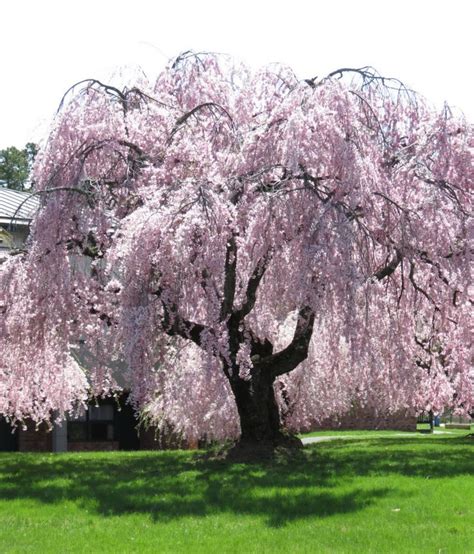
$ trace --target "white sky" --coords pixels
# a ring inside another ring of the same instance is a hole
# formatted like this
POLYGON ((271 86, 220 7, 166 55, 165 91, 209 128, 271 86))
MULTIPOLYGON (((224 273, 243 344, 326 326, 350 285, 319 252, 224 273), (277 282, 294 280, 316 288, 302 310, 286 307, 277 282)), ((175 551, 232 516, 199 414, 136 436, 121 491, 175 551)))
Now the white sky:
POLYGON ((474 120, 473 43, 474 3, 470 0, 334 0, 330 1, 306 0, 239 0, 232 2, 204 0, 156 1, 148 0, 4 0, 0 5, 0 148, 12 145, 23 147, 28 140, 40 141, 65 90, 79 80, 92 77, 107 80, 117 66, 140 65, 150 77, 157 74, 169 59, 187 49, 225 52, 256 67, 276 61, 291 65, 300 78, 322 76, 339 67, 373 65, 384 75, 397 77, 435 103, 446 101, 463 110, 470 120, 474 120))

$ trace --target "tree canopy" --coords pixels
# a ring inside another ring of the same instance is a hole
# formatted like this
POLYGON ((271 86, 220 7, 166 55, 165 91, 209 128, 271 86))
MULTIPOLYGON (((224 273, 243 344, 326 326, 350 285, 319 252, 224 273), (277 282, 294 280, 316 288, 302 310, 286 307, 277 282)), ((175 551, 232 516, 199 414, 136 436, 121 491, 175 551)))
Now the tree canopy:
POLYGON ((81 82, 65 95, 50 138, 34 168, 35 188, 42 199, 26 252, 2 265, 0 277, 0 412, 14 419, 49 419, 53 410, 62 415, 93 392, 99 394, 114 387, 117 377, 114 360, 124 359, 133 402, 157 424, 170 424, 181 434, 215 439, 240 436, 243 441, 282 442, 281 426, 294 430, 358 406, 384 411, 455 408, 466 412, 473 404, 472 342, 469 334, 473 127, 446 108, 438 114, 398 81, 381 77, 370 68, 337 70, 324 78, 299 81, 288 67, 271 66, 255 72, 222 56, 184 53, 156 79, 122 89, 93 80, 81 82), (83 367, 74 347, 79 339, 94 361, 83 367))
POLYGON ((33 163, 38 150, 37 146, 33 143, 27 143, 24 149, 21 150, 13 146, 0 150, 0 186, 4 186, 13 189, 23 191, 31 188, 31 183, 29 179, 33 163))

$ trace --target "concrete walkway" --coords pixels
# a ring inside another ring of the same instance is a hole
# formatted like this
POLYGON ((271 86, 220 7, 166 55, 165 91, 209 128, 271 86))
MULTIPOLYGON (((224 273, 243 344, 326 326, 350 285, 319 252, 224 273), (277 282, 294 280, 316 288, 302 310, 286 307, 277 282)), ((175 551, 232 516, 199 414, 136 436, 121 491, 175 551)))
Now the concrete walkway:
MULTIPOLYGON (((369 433, 361 435, 327 435, 312 437, 301 438, 304 445, 335 440, 344 440, 351 439, 353 440, 371 438, 381 438, 400 437, 411 438, 415 437, 420 438, 428 437, 432 435, 431 433, 400 432, 398 433, 383 435, 374 435, 369 433)), ((434 430, 433 434, 455 434, 451 431, 434 430)))

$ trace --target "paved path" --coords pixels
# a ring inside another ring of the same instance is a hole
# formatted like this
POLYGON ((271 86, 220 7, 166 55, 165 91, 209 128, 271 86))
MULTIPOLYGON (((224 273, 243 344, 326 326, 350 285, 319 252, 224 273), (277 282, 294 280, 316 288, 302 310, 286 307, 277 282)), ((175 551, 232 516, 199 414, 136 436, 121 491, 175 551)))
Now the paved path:
MULTIPOLYGON (((304 445, 335 440, 359 439, 372 438, 379 438, 402 437, 410 438, 417 437, 427 437, 431 436, 431 433, 420 433, 416 434, 413 432, 399 432, 401 433, 387 434, 386 436, 382 435, 373 435, 369 434, 361 435, 327 435, 311 437, 302 438, 301 440, 304 445)), ((451 431, 434 430, 433 434, 455 434, 451 431)))

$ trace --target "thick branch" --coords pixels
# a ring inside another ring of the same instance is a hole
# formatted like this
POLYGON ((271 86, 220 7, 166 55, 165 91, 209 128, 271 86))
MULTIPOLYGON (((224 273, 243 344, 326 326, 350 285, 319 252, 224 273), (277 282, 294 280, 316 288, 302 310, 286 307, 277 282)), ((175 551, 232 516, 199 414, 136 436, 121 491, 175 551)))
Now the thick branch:
POLYGON ((187 320, 181 317, 177 312, 177 308, 175 304, 169 305, 162 297, 162 290, 159 289, 153 293, 160 299, 163 307, 164 315, 162 322, 162 330, 170 336, 179 336, 182 338, 193 341, 196 344, 201 347, 203 344, 202 334, 213 332, 210 328, 204 325, 187 320))
POLYGON ((393 274, 398 266, 402 260, 402 256, 398 249, 396 251, 395 256, 373 274, 373 278, 379 280, 379 281, 393 274))
POLYGON ((179 336, 185 339, 191 340, 199 346, 202 346, 202 333, 208 329, 204 325, 192 322, 179 317, 175 317, 173 325, 168 327, 164 327, 165 332, 170 336, 179 336))
POLYGON ((229 335, 229 345, 231 358, 235 360, 240 344, 243 340, 243 332, 241 328, 241 324, 244 319, 251 311, 255 304, 259 285, 268 266, 272 257, 273 250, 269 249, 265 255, 259 260, 248 282, 245 299, 242 306, 239 310, 227 312, 230 314, 227 324, 229 335))
POLYGON ((299 309, 295 332, 291 343, 283 350, 275 354, 268 356, 260 361, 254 360, 254 366, 258 369, 268 372, 274 377, 287 373, 293 370, 307 358, 309 346, 314 326, 315 314, 312 308, 307 305, 299 309))
POLYGON ((76 238, 68 240, 66 244, 68 249, 69 250, 77 246, 79 249, 82 255, 92 258, 92 259, 103 258, 104 254, 102 247, 103 245, 98 243, 94 234, 91 230, 85 238, 81 240, 76 238))
POLYGON ((226 252, 224 283, 224 291, 220 317, 223 321, 232 312, 235 296, 236 278, 237 256, 237 246, 234 233, 227 243, 226 252))
POLYGON ((246 298, 241 309, 236 312, 236 316, 241 320, 250 313, 254 306, 256 301, 257 291, 261 281, 268 267, 273 255, 273 250, 271 247, 262 258, 260 258, 248 282, 246 293, 246 298))
POLYGON ((189 118, 195 115, 204 109, 208 109, 213 115, 217 114, 221 115, 225 115, 229 122, 229 124, 232 130, 234 129, 234 125, 233 120, 231 116, 227 110, 223 107, 213 102, 206 102, 196 106, 185 114, 178 118, 172 131, 168 139, 168 146, 172 143, 173 139, 176 134, 185 124, 189 118))

